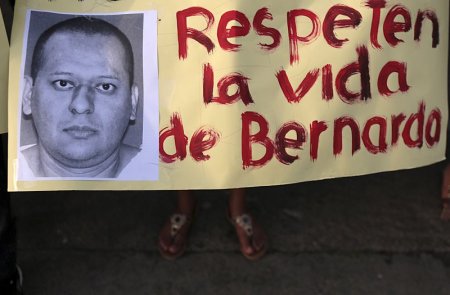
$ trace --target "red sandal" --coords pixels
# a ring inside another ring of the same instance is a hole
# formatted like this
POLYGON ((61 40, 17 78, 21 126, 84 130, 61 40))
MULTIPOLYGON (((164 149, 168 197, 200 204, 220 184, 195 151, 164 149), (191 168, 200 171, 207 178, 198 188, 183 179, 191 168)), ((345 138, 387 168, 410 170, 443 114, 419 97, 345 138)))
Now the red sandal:
POLYGON ((162 229, 159 235, 158 245, 161 256, 166 259, 172 261, 183 255, 187 247, 188 238, 193 219, 193 216, 179 213, 175 213, 169 217, 162 229), (164 246, 163 241, 165 234, 166 236, 168 231, 170 236, 169 238, 171 242, 169 246, 164 246), (172 247, 176 242, 180 242, 178 251, 170 251, 170 247, 172 247))
POLYGON ((267 238, 265 234, 259 226, 254 220, 254 219, 250 214, 246 213, 239 216, 231 217, 227 210, 227 216, 230 222, 234 227, 236 231, 243 230, 245 234, 249 241, 249 243, 254 249, 258 248, 255 245, 254 236, 255 230, 254 232, 255 227, 259 227, 262 233, 262 238, 264 242, 262 246, 259 250, 255 250, 255 252, 251 254, 246 253, 243 247, 244 247, 238 235, 238 237, 240 244, 240 250, 244 257, 252 261, 255 261, 259 259, 264 256, 267 250, 267 238))

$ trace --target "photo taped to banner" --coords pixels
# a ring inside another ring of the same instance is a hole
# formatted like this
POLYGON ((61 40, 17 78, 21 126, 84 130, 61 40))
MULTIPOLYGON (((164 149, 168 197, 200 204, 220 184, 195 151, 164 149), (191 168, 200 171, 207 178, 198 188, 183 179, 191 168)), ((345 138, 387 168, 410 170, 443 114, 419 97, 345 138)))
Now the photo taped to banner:
MULTIPOLYGON (((24 44, 25 58, 22 83, 19 152, 19 179, 52 178, 87 180, 91 179, 136 180, 156 180, 158 176, 158 157, 157 153, 158 123, 157 90, 157 80, 152 82, 146 80, 157 75, 157 67, 144 67, 146 59, 145 54, 156 55, 156 45, 146 48, 149 41, 145 40, 144 27, 146 13, 134 13, 103 15, 73 15, 39 11, 29 11, 24 44), (147 75, 149 70, 156 72, 147 75)), ((156 20, 156 13, 151 15, 156 20)))

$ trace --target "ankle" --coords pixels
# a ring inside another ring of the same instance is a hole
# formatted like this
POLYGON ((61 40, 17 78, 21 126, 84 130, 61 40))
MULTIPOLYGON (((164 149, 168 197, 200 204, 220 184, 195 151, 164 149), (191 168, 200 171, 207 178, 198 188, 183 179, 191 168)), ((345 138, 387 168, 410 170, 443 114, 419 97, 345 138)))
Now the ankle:
POLYGON ((188 215, 192 215, 195 209, 196 204, 196 200, 192 192, 193 191, 178 191, 177 205, 176 208, 177 212, 188 215))
POLYGON ((193 215, 194 211, 194 208, 196 207, 190 207, 178 206, 178 204, 175 210, 177 214, 178 213, 183 214, 189 216, 193 215))
POLYGON ((228 211, 229 215, 233 218, 244 214, 248 211, 247 210, 245 202, 245 197, 241 196, 236 197, 230 196, 228 204, 228 211))
POLYGON ((234 219, 235 218, 241 216, 247 212, 244 207, 235 207, 229 206, 228 209, 228 213, 230 217, 234 219))

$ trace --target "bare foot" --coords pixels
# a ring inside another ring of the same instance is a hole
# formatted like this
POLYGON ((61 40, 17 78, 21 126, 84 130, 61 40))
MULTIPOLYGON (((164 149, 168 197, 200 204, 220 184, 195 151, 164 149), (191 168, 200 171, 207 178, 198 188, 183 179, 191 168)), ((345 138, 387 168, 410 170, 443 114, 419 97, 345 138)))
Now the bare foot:
POLYGON ((444 204, 443 207, 440 218, 441 218, 441 220, 445 221, 449 221, 450 219, 450 208, 449 204, 444 204))
POLYGON ((158 239, 158 244, 161 255, 168 260, 174 260, 184 253, 187 246, 189 233, 193 220, 193 215, 195 207, 195 199, 192 192, 187 190, 182 191, 178 191, 177 206, 175 213, 171 215, 161 229, 158 239))
POLYGON ((232 189, 229 198, 228 211, 228 215, 231 222, 235 227, 240 246, 240 250, 245 257, 251 260, 257 260, 265 254, 267 247, 267 236, 262 228, 248 212, 247 214, 245 196, 245 190, 241 188, 236 189, 232 189))
POLYGON ((243 255, 247 258, 251 260, 257 260, 265 254, 267 247, 267 237, 264 231, 260 225, 255 221, 254 217, 249 214, 244 214, 244 215, 232 217, 232 222, 235 226, 236 232, 240 245, 240 249, 243 255))
POLYGON ((161 230, 159 235, 158 242, 160 252, 163 257, 169 260, 174 260, 180 256, 183 255, 186 249, 188 240, 189 233, 192 223, 192 215, 187 215, 179 213, 175 213, 169 217, 164 225, 161 230))

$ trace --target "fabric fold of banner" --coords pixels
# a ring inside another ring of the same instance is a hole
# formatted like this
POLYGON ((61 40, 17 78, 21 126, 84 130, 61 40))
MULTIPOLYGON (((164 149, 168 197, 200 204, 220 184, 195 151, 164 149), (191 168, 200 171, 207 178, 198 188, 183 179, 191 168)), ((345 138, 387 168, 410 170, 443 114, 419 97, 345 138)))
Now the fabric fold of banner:
POLYGON ((7 107, 7 99, 8 79, 9 47, 9 43, 7 37, 5 26, 1 11, 0 12, 0 134, 7 133, 7 120, 8 116, 7 107))

